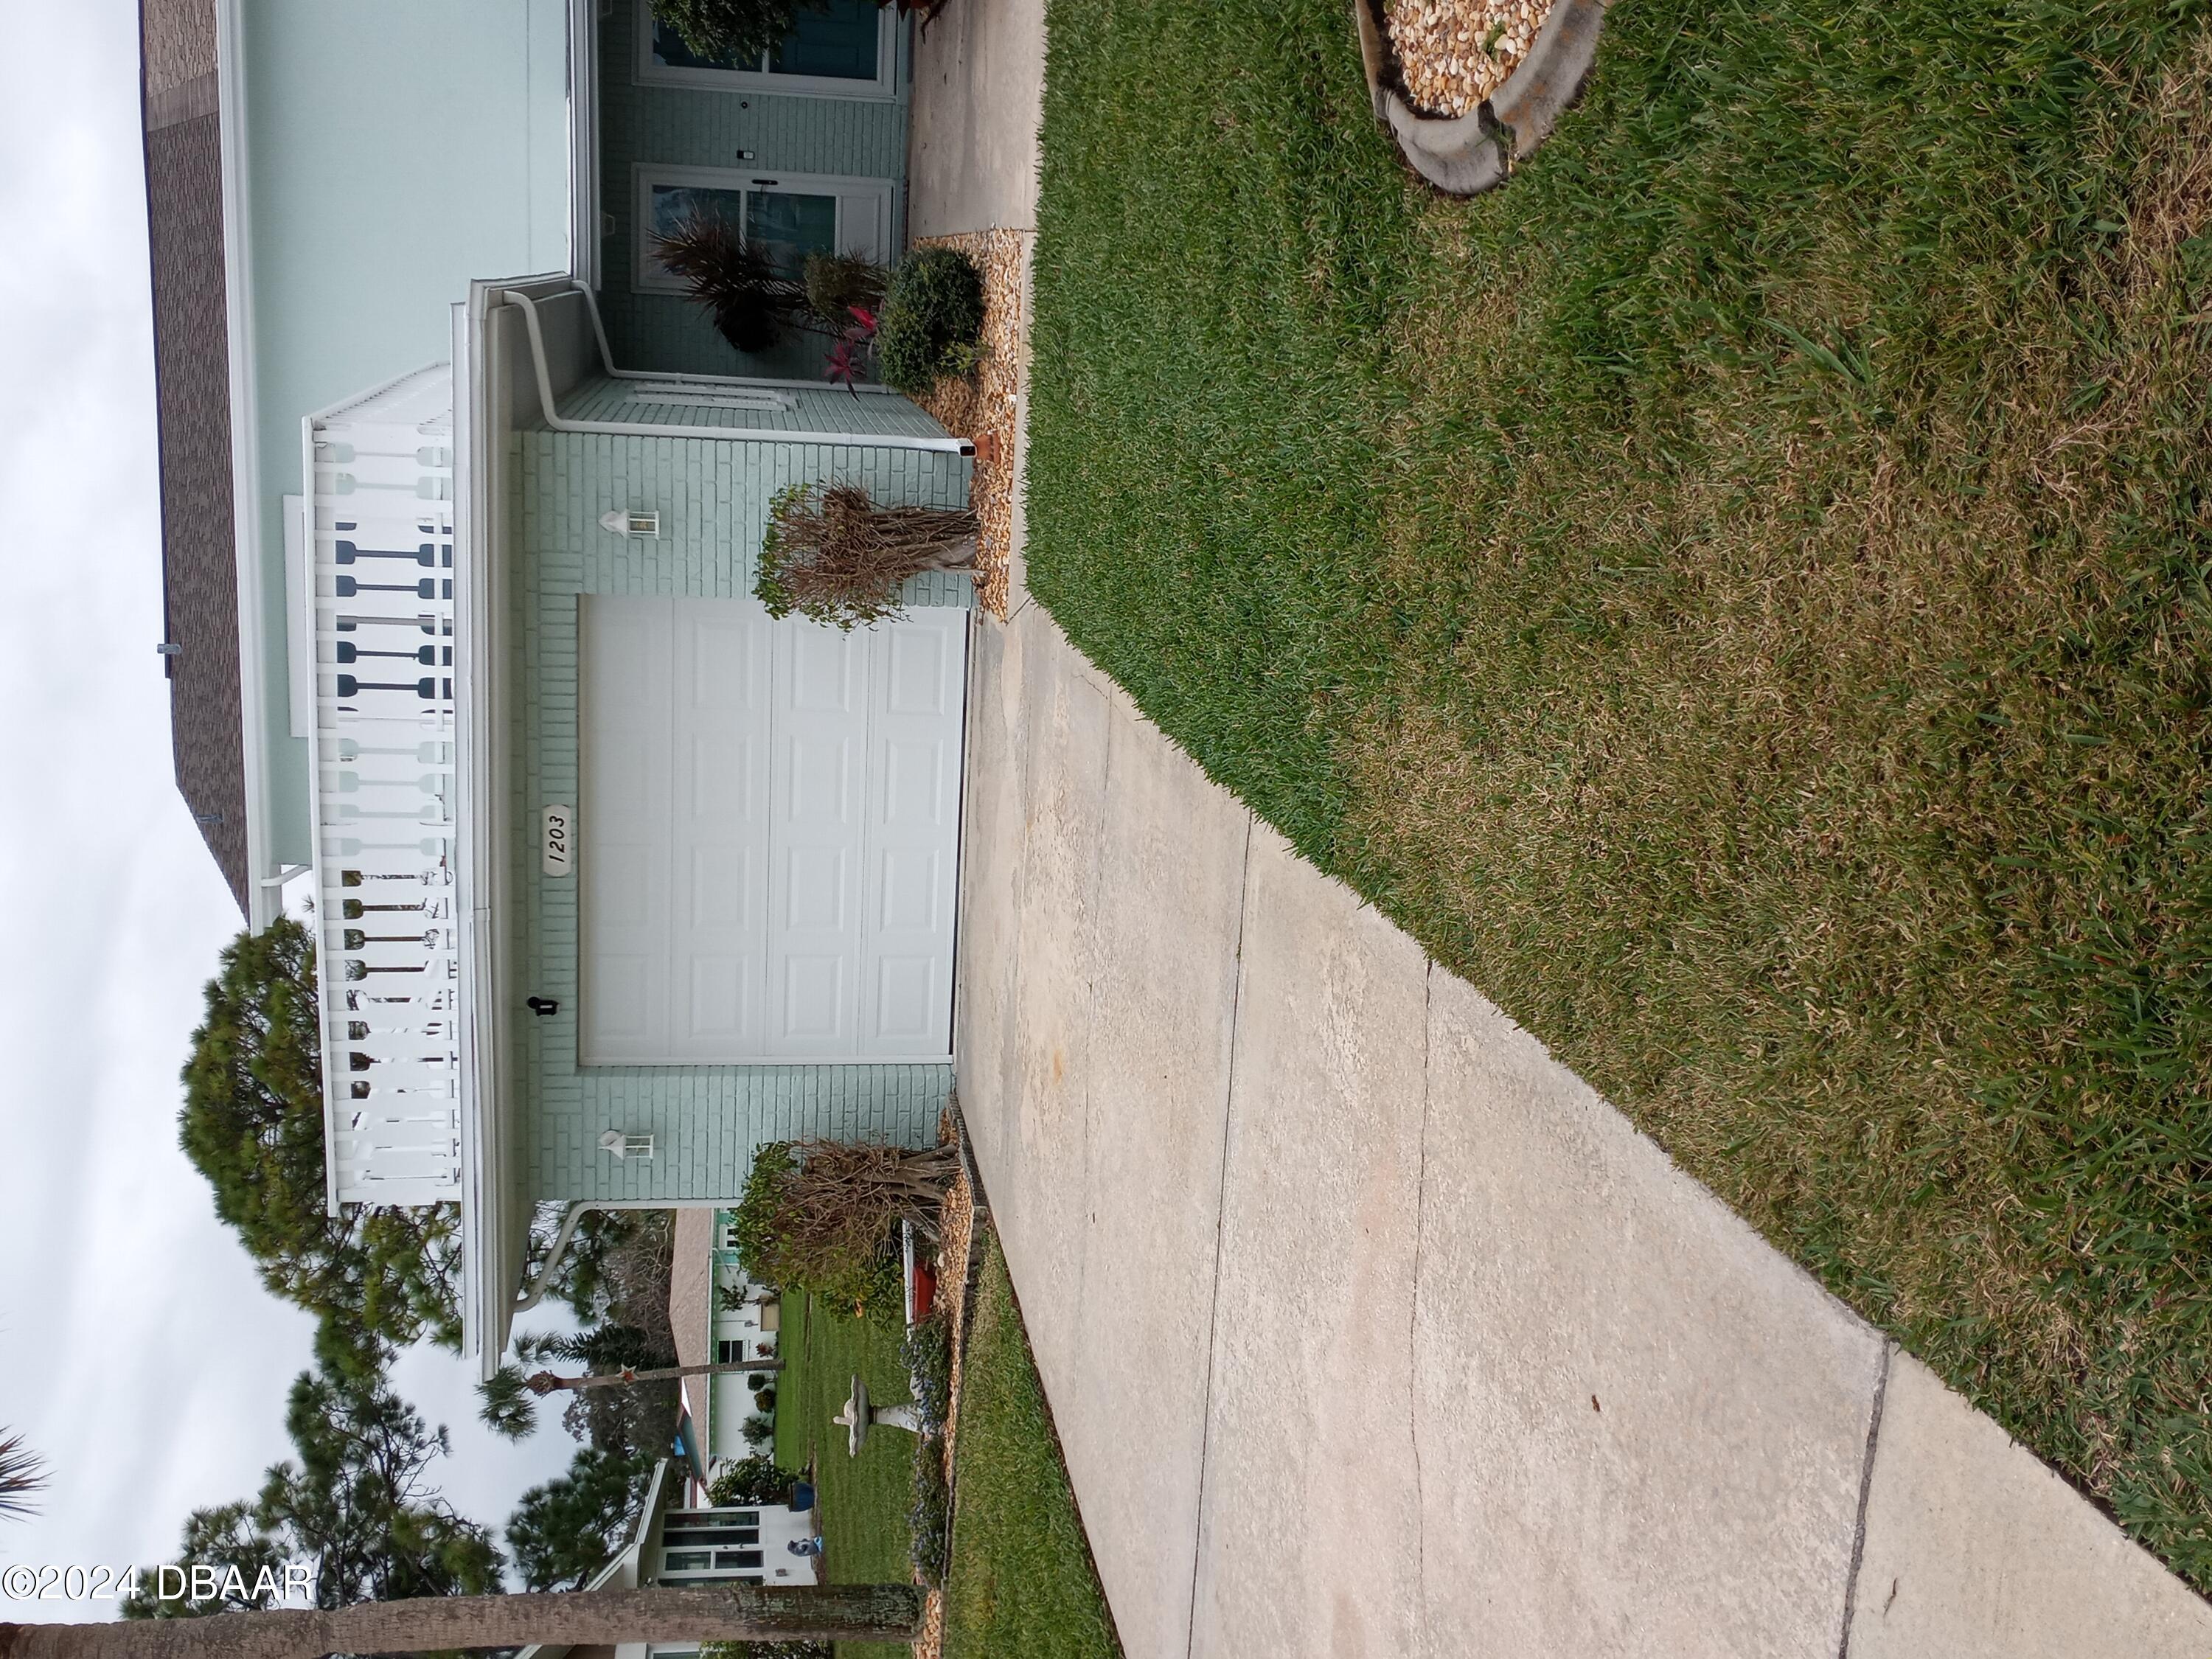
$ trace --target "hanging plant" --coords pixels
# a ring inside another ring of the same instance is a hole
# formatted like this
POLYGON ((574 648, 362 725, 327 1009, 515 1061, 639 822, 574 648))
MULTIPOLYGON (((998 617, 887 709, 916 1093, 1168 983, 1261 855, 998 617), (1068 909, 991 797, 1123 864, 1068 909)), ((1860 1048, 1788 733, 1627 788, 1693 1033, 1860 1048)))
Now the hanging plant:
POLYGON ((713 212, 694 210, 657 241, 655 252, 665 266, 682 281, 692 298, 708 310, 717 331, 737 351, 758 354, 773 347, 790 325, 799 325, 809 313, 804 286, 778 275, 767 259, 746 243, 738 229, 713 212))
POLYGON ((777 494, 761 553, 754 592, 775 617, 797 614, 846 629, 901 614, 897 589, 908 578, 926 572, 973 569, 979 520, 973 511, 913 507, 878 507, 861 487, 793 484, 777 494))

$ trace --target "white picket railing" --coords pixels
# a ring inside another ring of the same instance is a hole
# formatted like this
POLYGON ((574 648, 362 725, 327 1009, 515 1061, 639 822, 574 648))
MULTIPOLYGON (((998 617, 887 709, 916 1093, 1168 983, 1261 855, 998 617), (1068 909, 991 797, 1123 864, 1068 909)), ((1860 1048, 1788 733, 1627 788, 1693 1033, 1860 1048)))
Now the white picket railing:
POLYGON ((422 371, 308 421, 315 653, 314 808, 317 915, 329 1196, 333 1202, 415 1206, 460 1197, 461 992, 455 874, 455 587, 450 374, 442 368, 422 371))

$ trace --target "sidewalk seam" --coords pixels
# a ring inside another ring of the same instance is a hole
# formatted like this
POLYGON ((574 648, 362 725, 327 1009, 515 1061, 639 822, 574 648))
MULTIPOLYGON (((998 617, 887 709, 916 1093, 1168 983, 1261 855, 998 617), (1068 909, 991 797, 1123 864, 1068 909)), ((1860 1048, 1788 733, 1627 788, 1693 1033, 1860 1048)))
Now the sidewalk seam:
POLYGON ((1424 1475, 1418 1419, 1420 1380, 1418 1358, 1418 1327, 1425 1243, 1427 1144, 1433 1095, 1433 981, 1437 965, 1432 958, 1425 963, 1424 985, 1423 1106, 1419 1133, 1416 1196, 1415 1247, 1408 1304, 1408 1436, 1413 1461, 1415 1492, 1415 1652, 1423 1654, 1428 1650, 1425 1590, 1425 1507, 1424 1475))
POLYGON ((1217 1194, 1216 1249, 1209 1307, 1206 1376, 1201 1406, 1201 1439, 1194 1514, 1193 1571, 1186 1635, 1186 1659, 1194 1652, 1196 1603, 1205 1522, 1205 1491, 1211 1435, 1211 1399, 1214 1382, 1218 1333, 1218 1293, 1223 1265, 1226 1193, 1243 968, 1243 945, 1250 897, 1252 831, 1255 816, 1248 806, 1244 848, 1241 859, 1239 911, 1235 952, 1236 972, 1229 1025, 1229 1054, 1223 1111, 1222 1154, 1217 1194))
POLYGON ((1856 1608, 1856 1594, 1865 1549, 1867 1517, 1887 1388, 1895 1345, 1885 1340, 1881 1345, 1880 1366, 1876 1379, 1864 1451, 1851 1553, 1847 1575, 1838 1659, 1849 1659, 1856 1608))

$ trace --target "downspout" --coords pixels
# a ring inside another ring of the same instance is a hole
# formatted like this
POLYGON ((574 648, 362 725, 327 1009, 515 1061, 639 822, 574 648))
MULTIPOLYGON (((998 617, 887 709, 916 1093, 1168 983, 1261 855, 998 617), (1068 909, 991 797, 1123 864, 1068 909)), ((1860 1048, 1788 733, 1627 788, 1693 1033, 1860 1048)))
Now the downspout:
POLYGON ((585 1201, 570 1204, 550 1246, 544 1264, 528 1285, 519 1290, 511 1311, 516 1315, 534 1308, 551 1287, 563 1256, 585 1212, 597 1206, 585 1201))
POLYGON ((536 303, 525 295, 507 293, 503 303, 520 310, 524 316, 543 416, 549 428, 564 433, 628 436, 653 436, 829 447, 884 448, 972 456, 973 441, 952 436, 930 437, 897 434, 793 431, 735 426, 698 426, 599 421, 572 421, 558 416, 536 303))

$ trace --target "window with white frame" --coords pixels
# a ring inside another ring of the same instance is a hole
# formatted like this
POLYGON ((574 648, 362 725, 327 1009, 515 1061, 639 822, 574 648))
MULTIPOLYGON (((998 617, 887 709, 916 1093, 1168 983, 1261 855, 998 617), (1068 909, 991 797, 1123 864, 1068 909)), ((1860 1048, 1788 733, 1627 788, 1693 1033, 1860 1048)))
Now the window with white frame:
POLYGON ((745 242, 760 252, 777 273, 794 281, 802 277, 807 255, 816 252, 855 255, 883 264, 890 251, 892 183, 890 179, 690 167, 641 164, 635 169, 635 246, 632 282, 640 290, 684 293, 684 285, 658 258, 657 243, 690 217, 711 216, 736 229, 745 242))
POLYGON ((798 9, 793 31, 758 59, 734 61, 693 53, 675 29, 655 16, 649 0, 636 0, 639 80, 643 82, 815 95, 888 99, 896 94, 896 19, 895 9, 872 0, 830 0, 798 9))

